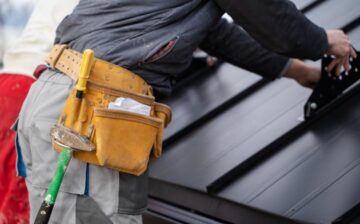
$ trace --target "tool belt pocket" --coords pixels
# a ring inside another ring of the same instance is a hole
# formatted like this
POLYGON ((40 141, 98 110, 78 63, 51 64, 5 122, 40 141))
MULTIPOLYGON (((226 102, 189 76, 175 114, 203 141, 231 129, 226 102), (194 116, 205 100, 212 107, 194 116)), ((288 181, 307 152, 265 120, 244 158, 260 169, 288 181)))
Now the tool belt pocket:
MULTIPOLYGON (((77 150, 75 145, 74 158, 93 164, 103 166, 134 175, 141 175, 147 168, 149 160, 152 154, 156 159, 161 155, 162 145, 163 130, 171 118, 171 112, 170 108, 163 104, 155 103, 154 97, 146 95, 123 91, 123 90, 109 87, 88 81, 88 87, 82 99, 76 98, 76 90, 74 87, 67 100, 63 112, 58 122, 59 125, 72 130, 74 133, 78 133, 85 138, 89 139, 96 148, 92 151, 77 150), (140 114, 121 110, 108 109, 108 103, 115 101, 118 97, 130 98, 151 107, 150 116, 140 114)), ((53 139, 53 143, 54 147, 57 151, 61 151, 61 144, 53 139)))
POLYGON ((157 135, 162 127, 161 120, 156 118, 146 116, 130 112, 105 109, 101 108, 96 108, 94 112, 94 119, 95 133, 93 139, 96 145, 96 156, 100 164, 112 168, 128 173, 137 174, 143 173, 146 170, 151 151, 154 145, 157 135))

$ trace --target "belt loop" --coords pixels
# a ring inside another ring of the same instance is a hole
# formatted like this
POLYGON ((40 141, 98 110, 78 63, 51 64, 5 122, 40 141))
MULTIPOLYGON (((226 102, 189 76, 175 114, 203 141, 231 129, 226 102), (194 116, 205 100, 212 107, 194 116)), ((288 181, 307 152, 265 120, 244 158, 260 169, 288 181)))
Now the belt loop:
POLYGON ((64 50, 68 48, 68 45, 55 45, 51 50, 51 51, 46 61, 49 65, 51 68, 55 68, 56 64, 58 60, 62 54, 64 50))
POLYGON ((36 79, 40 79, 39 78, 44 71, 48 68, 46 65, 42 64, 40 65, 38 65, 35 70, 34 69, 33 75, 36 79))

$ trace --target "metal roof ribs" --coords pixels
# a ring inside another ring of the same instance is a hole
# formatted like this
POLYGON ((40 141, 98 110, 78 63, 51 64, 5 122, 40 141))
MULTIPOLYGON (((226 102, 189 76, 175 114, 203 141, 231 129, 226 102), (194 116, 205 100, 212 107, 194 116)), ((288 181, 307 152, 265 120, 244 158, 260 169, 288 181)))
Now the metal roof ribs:
MULTIPOLYGON (((360 85, 358 85, 351 89, 334 100, 327 105, 312 119, 307 121, 303 121, 287 132, 279 137, 262 149, 244 161, 233 168, 223 175, 218 178, 207 186, 208 192, 213 194, 218 192, 227 186, 240 176, 244 174, 251 169, 275 153, 280 149, 280 146, 284 146, 286 143, 291 141, 302 133, 309 126, 334 108, 342 103, 354 94, 360 89, 360 85)), ((348 32, 355 28, 356 26, 360 24, 360 18, 358 17, 357 19, 344 26, 342 29, 348 32)))

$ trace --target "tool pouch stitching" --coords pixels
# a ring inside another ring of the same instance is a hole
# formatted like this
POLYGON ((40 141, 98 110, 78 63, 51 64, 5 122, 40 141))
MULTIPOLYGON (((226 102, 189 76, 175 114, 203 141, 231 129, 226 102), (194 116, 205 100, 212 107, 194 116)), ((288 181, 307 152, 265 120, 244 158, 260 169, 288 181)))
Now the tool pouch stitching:
MULTIPOLYGON (((89 138, 96 145, 96 152, 90 152, 78 151, 74 152, 74 157, 85 162, 110 168, 123 172, 135 175, 141 175, 147 168, 150 155, 157 158, 161 155, 162 147, 163 128, 167 126, 171 119, 171 112, 170 108, 162 104, 156 103, 152 95, 149 96, 126 91, 94 82, 89 80, 88 87, 83 99, 80 100, 76 98, 76 88, 72 90, 66 102, 63 112, 59 119, 58 123, 72 129, 89 138), (151 116, 146 116, 128 112, 107 109, 107 105, 119 97, 126 97, 134 99, 151 107, 151 116)), ((53 142, 54 148, 58 151, 62 150, 60 146, 53 142)))

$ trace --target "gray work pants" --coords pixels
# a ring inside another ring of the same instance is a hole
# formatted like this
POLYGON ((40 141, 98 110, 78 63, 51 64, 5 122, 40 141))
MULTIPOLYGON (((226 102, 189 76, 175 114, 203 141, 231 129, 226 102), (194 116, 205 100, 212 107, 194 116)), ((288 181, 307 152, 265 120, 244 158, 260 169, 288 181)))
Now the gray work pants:
MULTIPOLYGON (((58 195, 51 218, 50 223, 64 223, 68 224, 83 223, 142 223, 141 213, 145 210, 147 195, 147 172, 139 177, 121 173, 110 169, 85 163, 72 158, 69 165, 58 195)), ((75 83, 67 76, 52 70, 46 70, 39 79, 33 84, 21 110, 18 126, 18 143, 20 158, 26 174, 26 183, 29 191, 30 211, 30 220, 32 224, 37 212, 44 198, 44 195, 56 168, 58 155, 52 148, 49 132, 57 121, 70 91, 75 83)))

